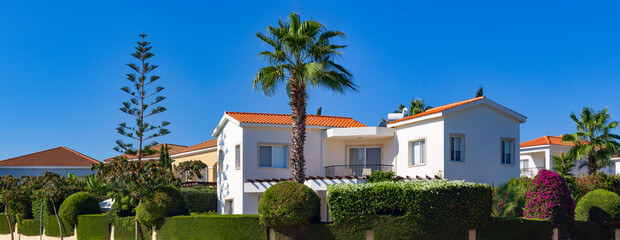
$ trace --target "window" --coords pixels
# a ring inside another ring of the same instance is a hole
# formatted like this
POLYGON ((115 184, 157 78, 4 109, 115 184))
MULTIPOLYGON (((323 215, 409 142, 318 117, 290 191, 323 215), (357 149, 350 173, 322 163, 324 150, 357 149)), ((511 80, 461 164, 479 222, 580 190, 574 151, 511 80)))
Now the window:
POLYGON ((240 145, 236 145, 235 148, 235 167, 237 170, 240 169, 241 162, 241 158, 240 153, 241 155, 240 149, 240 145))
POLYGON ((231 199, 227 200, 225 200, 224 207, 224 214, 233 214, 233 200, 231 199))
POLYGON ((425 152, 426 148, 425 147, 425 140, 418 140, 409 143, 409 154, 410 152, 409 161, 409 165, 412 166, 417 165, 421 165, 426 163, 425 152))
POLYGON ((513 164, 512 163, 513 151, 512 147, 513 148, 512 140, 501 140, 501 163, 507 165, 513 164))
POLYGON ((224 154, 223 150, 220 150, 218 153, 218 162, 217 169, 219 173, 222 173, 223 171, 224 158, 224 154))
POLYGON ((287 145, 260 145, 259 148, 259 167, 264 168, 288 168, 288 149, 287 145))
POLYGON ((208 182, 208 167, 205 168, 200 171, 200 172, 202 176, 202 178, 197 178, 197 181, 202 182, 208 182))
POLYGON ((349 165, 381 165, 381 147, 350 147, 349 150, 349 165))
POLYGON ((450 161, 455 162, 462 162, 464 161, 463 154, 463 147, 464 143, 463 140, 463 136, 451 136, 450 139, 450 161))

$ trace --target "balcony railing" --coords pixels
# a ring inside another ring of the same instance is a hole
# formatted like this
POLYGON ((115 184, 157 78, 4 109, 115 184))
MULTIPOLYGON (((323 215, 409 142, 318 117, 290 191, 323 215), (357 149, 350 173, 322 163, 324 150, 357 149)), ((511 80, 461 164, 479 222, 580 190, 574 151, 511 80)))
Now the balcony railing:
POLYGON ((532 177, 536 175, 540 170, 545 169, 542 167, 531 167, 529 168, 521 168, 521 176, 525 176, 532 177))
POLYGON ((394 165, 378 164, 367 164, 363 165, 334 165, 325 167, 325 176, 328 177, 356 176, 361 177, 370 175, 373 171, 380 171, 385 172, 392 171, 394 165))

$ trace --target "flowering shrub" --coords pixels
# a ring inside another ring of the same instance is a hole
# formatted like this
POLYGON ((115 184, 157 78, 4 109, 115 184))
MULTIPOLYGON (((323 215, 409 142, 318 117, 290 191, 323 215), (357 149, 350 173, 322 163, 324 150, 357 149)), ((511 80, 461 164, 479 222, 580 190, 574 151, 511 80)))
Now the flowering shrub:
POLYGON ((565 181, 556 173, 542 169, 533 180, 526 195, 525 210, 524 214, 526 218, 550 219, 553 223, 561 225, 569 223, 574 220, 575 210, 575 205, 565 181))

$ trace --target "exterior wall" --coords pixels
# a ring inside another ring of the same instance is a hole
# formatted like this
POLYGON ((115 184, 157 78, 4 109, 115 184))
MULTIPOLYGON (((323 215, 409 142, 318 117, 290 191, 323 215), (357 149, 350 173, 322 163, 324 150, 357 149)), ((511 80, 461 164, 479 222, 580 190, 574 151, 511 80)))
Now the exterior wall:
POLYGON ((465 111, 458 111, 444 116, 444 130, 443 135, 445 140, 443 151, 445 158, 442 159, 445 163, 444 172, 444 178, 452 180, 461 180, 498 185, 504 184, 511 178, 517 178, 520 174, 519 158, 520 129, 520 125, 519 121, 505 114, 485 105, 480 105, 470 108, 465 111), (464 135, 464 162, 450 162, 450 143, 449 141, 451 134, 455 134, 464 135), (508 165, 501 164, 501 139, 510 139, 513 143, 513 155, 512 164, 508 165))
POLYGON ((22 175, 33 176, 40 176, 44 173, 49 171, 50 172, 56 173, 62 176, 67 177, 69 173, 73 173, 77 177, 83 177, 84 175, 95 174, 97 173, 90 170, 90 167, 82 168, 48 168, 43 167, 39 168, 0 168, 0 175, 11 175, 15 177, 21 177, 22 175))
MULTIPOLYGON (((243 171, 235 169, 235 146, 243 141, 243 129, 237 125, 229 121, 223 128, 217 138, 217 150, 218 148, 217 154, 218 160, 221 156, 223 160, 222 164, 217 166, 218 171, 217 176, 218 206, 218 213, 220 214, 224 213, 224 204, 226 200, 233 200, 233 214, 239 214, 243 213, 243 193, 244 191, 243 182, 244 184, 243 171)), ((243 153, 243 144, 241 147, 243 153)))
POLYGON ((424 121, 396 127, 396 135, 393 141, 394 151, 396 160, 394 169, 396 174, 403 177, 409 176, 413 177, 417 175, 422 176, 433 176, 438 174, 440 170, 444 170, 444 122, 439 118, 435 118, 424 121), (409 142, 421 139, 425 139, 426 151, 426 164, 415 166, 409 166, 409 142))
MULTIPOLYGON (((396 152, 395 150, 393 138, 385 138, 381 139, 364 139, 356 140, 348 139, 326 139, 326 155, 323 162, 325 167, 335 165, 348 165, 348 148, 353 147, 376 146, 380 146, 382 150, 382 164, 394 165, 396 152)), ((321 171, 320 176, 324 176, 324 171, 321 171)))
POLYGON ((180 157, 172 157, 174 166, 179 163, 192 160, 198 160, 203 162, 209 167, 208 172, 208 177, 207 182, 216 182, 217 178, 216 176, 217 172, 217 150, 211 150, 213 151, 203 152, 199 153, 190 155, 183 155, 180 157))

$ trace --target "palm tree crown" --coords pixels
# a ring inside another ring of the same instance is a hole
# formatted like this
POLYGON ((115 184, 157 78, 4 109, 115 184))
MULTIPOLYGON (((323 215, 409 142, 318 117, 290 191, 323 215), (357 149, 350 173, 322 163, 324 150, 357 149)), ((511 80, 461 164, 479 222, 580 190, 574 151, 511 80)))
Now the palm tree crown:
POLYGON ((577 132, 571 134, 567 134, 563 136, 562 140, 567 141, 571 141, 576 144, 569 153, 577 159, 587 159, 580 167, 588 166, 589 174, 594 174, 600 168, 613 164, 611 160, 611 156, 620 152, 620 145, 616 140, 620 140, 620 136, 610 132, 619 125, 617 121, 611 121, 611 118, 606 109, 596 112, 591 107, 584 107, 579 120, 573 112, 570 116, 577 125, 577 132))
POLYGON ((331 43, 332 38, 345 36, 343 32, 327 30, 320 22, 309 20, 303 22, 297 14, 291 13, 289 21, 285 22, 280 20, 277 27, 268 26, 266 34, 256 33, 257 37, 272 47, 273 51, 263 51, 259 55, 268 61, 270 65, 260 69, 254 79, 253 84, 255 89, 261 91, 268 96, 273 96, 281 85, 285 85, 290 100, 293 136, 291 150, 291 165, 294 181, 303 182, 305 177, 304 170, 305 162, 303 154, 303 145, 305 141, 305 134, 306 104, 308 87, 323 87, 329 90, 342 93, 348 90, 356 90, 357 86, 352 82, 352 74, 342 66, 334 62, 334 58, 341 56, 340 49, 347 47, 343 45, 336 45, 331 43))

